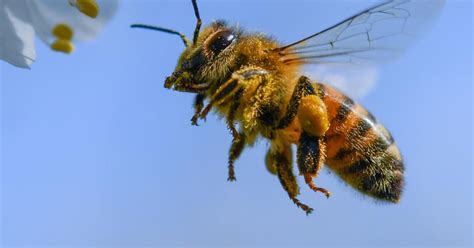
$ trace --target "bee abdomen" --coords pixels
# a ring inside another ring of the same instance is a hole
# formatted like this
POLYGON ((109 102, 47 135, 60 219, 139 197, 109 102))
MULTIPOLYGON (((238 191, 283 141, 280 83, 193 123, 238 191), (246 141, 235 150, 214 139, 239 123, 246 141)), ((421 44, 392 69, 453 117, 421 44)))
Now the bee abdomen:
POLYGON ((363 193, 378 199, 393 202, 398 202, 400 198, 403 186, 403 174, 404 168, 402 159, 399 151, 391 135, 383 125, 379 124, 376 120, 366 109, 338 91, 326 85, 321 84, 317 84, 316 87, 320 96, 326 105, 331 125, 326 135, 327 155, 326 163, 333 170, 344 180, 356 189, 363 193))

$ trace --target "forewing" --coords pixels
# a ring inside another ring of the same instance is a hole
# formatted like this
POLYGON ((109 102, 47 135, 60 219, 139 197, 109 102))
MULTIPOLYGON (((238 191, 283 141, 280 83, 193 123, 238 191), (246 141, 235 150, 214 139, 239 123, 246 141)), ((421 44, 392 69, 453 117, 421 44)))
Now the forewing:
POLYGON ((444 0, 394 0, 381 3, 358 13, 341 22, 311 36, 275 50, 280 53, 284 62, 288 64, 297 63, 331 64, 350 63, 377 63, 389 61, 399 56, 405 49, 438 15, 444 3, 444 0))

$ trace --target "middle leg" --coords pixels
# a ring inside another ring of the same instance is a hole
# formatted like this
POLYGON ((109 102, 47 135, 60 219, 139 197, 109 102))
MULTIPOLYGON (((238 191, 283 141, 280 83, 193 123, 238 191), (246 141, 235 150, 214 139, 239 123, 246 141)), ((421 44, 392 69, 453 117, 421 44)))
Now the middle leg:
POLYGON ((267 153, 266 158, 267 167, 272 167, 276 168, 276 174, 277 174, 281 184, 287 193, 289 197, 295 205, 305 211, 307 215, 311 213, 314 210, 306 204, 300 202, 300 200, 296 197, 299 193, 299 187, 297 183, 296 178, 293 173, 292 168, 292 155, 291 146, 286 146, 280 151, 271 148, 267 153))
POLYGON ((239 158, 241 154, 245 147, 245 142, 246 142, 244 134, 240 134, 238 139, 233 138, 232 144, 229 150, 228 165, 228 181, 234 181, 236 180, 234 166, 235 161, 239 158))
POLYGON ((245 146, 245 135, 238 132, 235 126, 235 115, 240 105, 240 99, 244 90, 240 89, 233 97, 227 116, 227 124, 230 131, 233 137, 232 143, 231 147, 229 151, 228 166, 228 181, 234 181, 236 180, 234 168, 234 162, 238 159, 242 152, 245 146))

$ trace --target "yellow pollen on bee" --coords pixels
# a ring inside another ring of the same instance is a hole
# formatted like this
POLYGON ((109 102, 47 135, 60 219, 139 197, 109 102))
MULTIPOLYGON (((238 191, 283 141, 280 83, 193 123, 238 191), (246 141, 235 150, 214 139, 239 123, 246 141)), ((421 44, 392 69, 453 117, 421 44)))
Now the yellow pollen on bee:
POLYGON ((98 16, 99 12, 99 6, 95 0, 76 0, 75 3, 75 5, 79 11, 92 18, 96 18, 98 16))
POLYGON ((72 42, 71 41, 66 39, 59 38, 50 45, 51 49, 57 51, 70 54, 74 49, 74 46, 72 42))
POLYGON ((322 100, 318 96, 313 95, 302 97, 299 109, 298 116, 300 120, 302 128, 307 132, 315 136, 320 136, 324 135, 329 128, 329 122, 326 108, 322 100))
POLYGON ((51 32, 55 37, 68 40, 71 40, 73 36, 73 31, 71 27, 70 27, 66 24, 60 23, 62 24, 57 24, 52 30, 51 32))
POLYGON ((295 116, 295 117, 288 127, 280 131, 280 135, 281 135, 283 139, 289 142, 294 144, 298 144, 302 130, 301 129, 301 124, 298 116, 295 116))

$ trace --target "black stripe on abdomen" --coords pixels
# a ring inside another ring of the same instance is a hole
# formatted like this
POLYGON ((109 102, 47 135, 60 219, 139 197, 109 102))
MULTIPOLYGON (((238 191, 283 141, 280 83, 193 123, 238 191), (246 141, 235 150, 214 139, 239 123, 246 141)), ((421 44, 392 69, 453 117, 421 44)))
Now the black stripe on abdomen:
POLYGON ((343 123, 346 119, 348 115, 352 112, 352 108, 354 107, 355 103, 353 100, 347 97, 345 97, 343 101, 341 103, 337 113, 335 117, 335 121, 338 123, 343 123))

